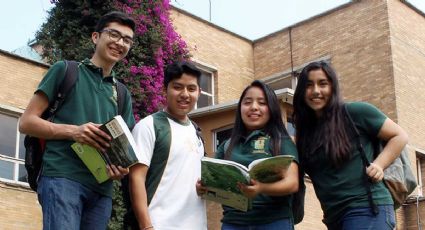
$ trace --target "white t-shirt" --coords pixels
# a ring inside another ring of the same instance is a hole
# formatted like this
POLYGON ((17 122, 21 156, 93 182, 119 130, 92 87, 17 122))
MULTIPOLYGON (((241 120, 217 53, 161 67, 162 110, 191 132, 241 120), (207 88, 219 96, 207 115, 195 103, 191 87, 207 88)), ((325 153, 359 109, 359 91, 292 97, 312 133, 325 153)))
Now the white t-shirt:
MULTIPOLYGON (((183 229, 194 230, 202 230, 207 229, 207 223, 205 203, 196 193, 196 183, 201 175, 201 159, 204 154, 204 149, 203 144, 196 134, 196 131, 192 123, 186 124, 179 123, 167 117, 171 134, 171 141, 168 159, 165 169, 155 193, 153 196, 148 208, 152 224, 156 230, 179 230, 183 229)), ((155 141, 156 139, 152 114, 139 122, 133 129, 133 134, 139 151, 141 163, 150 166, 154 151, 155 141)))

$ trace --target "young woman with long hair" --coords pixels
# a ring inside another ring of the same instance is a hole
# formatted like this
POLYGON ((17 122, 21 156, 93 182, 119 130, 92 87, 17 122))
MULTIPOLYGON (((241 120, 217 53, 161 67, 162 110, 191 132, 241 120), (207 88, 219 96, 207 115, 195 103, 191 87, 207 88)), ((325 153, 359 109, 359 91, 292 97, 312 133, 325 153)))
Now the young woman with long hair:
MULTIPOLYGON (((279 103, 273 90, 260 81, 256 80, 251 83, 243 92, 240 98, 233 129, 228 146, 224 142, 218 149, 216 153, 216 158, 227 159, 237 162, 246 166, 254 160, 282 154, 290 155, 294 155, 294 160, 291 164, 281 180, 273 183, 263 183, 253 180, 250 185, 244 185, 240 184, 239 188, 245 196, 253 199, 252 208, 245 212, 240 211, 230 207, 224 206, 222 230, 239 230, 256 229, 260 230, 289 229, 293 229, 293 224, 291 208, 291 194, 298 190, 298 156, 296 147, 289 136, 283 124, 279 103)), ((198 195, 202 191, 197 184, 198 195)))
POLYGON ((337 75, 330 65, 325 62, 313 62, 306 66, 300 74, 293 101, 294 109, 293 117, 296 129, 296 144, 300 157, 301 165, 311 179, 317 196, 321 204, 324 214, 323 222, 327 225, 328 229, 343 229, 347 230, 370 229, 393 229, 395 225, 395 216, 391 195, 383 183, 383 170, 387 167, 397 158, 408 139, 403 129, 374 106, 368 103, 360 102, 344 103, 341 97, 337 75), (366 156, 370 164, 367 168, 364 167, 355 132, 349 120, 348 112, 360 134, 360 140, 365 150, 366 156), (387 141, 386 147, 375 157, 374 152, 374 142, 379 139, 387 141), (364 181, 365 176, 369 177, 371 193, 369 196, 364 181), (372 211, 373 204, 378 208, 378 213, 372 211))

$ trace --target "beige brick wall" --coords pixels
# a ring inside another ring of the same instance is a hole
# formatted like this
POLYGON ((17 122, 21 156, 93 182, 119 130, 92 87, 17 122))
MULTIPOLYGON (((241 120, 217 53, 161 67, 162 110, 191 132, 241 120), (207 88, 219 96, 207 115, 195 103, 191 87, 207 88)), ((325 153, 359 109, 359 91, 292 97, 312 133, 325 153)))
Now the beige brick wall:
MULTIPOLYGON (((20 58, 0 50, 0 75, 2 79, 2 84, 0 84, 0 104, 21 109, 25 108, 35 89, 47 69, 46 65, 40 64, 20 58)), ((0 229, 9 230, 19 230, 23 229, 36 230, 41 229, 42 216, 40 207, 37 200, 36 194, 26 187, 0 182, 0 229)))
MULTIPOLYGON (((392 57, 393 65, 398 122, 409 133, 409 138, 410 160, 414 162, 416 149, 425 149, 425 134, 424 130, 425 124, 425 93, 424 95, 425 83, 424 79, 425 71, 425 23, 424 16, 419 14, 411 8, 397 0, 388 0, 388 6, 391 37, 392 57)), ((425 219, 425 207, 423 199, 417 209, 415 204, 410 205, 405 207, 404 212, 405 221, 402 227, 409 229, 418 229, 418 223, 417 211, 422 223, 425 219)), ((416 164, 412 165, 416 168, 416 164)))
POLYGON ((418 202, 420 203, 413 202, 403 207, 403 211, 406 217, 406 225, 402 226, 402 228, 398 228, 398 229, 409 230, 413 230, 424 229, 425 227, 425 201, 423 198, 418 202), (419 222, 417 216, 419 215, 420 219, 419 222))
POLYGON ((254 79, 253 54, 252 42, 225 31, 205 21, 200 21, 195 18, 188 16, 188 14, 174 9, 171 15, 175 29, 188 44, 193 59, 212 66, 217 69, 216 80, 216 95, 218 96, 215 103, 222 103, 230 100, 239 98, 240 94, 246 85, 247 85, 254 79))
MULTIPOLYGON (((383 0, 363 1, 355 2, 323 16, 299 24, 291 28, 293 51, 293 66, 300 66, 316 59, 328 56, 340 77, 341 89, 346 99, 367 101, 376 105, 392 118, 396 120, 394 88, 391 65, 391 52, 389 40, 389 28, 386 4, 383 0)), ((255 42, 254 49, 255 78, 263 78, 281 72, 290 70, 289 28, 288 28, 255 42)))
POLYGON ((42 77, 47 70, 47 66, 42 64, 37 64, 34 62, 22 59, 3 51, 0 51, 0 75, 2 79, 2 84, 0 84, 0 104, 11 106, 18 108, 23 109, 27 106, 28 102, 42 77))
POLYGON ((391 35, 392 54, 394 73, 395 89, 397 104, 397 112, 400 124, 408 132, 410 139, 409 144, 417 148, 425 149, 425 134, 424 130, 425 124, 425 82, 424 78, 425 74, 425 23, 424 16, 420 15, 400 1, 394 0, 389 0, 389 8, 391 35))
POLYGON ((37 198, 35 193, 25 188, 18 186, 12 185, 8 185, 0 181, 0 229, 5 230, 38 230, 42 228, 42 218, 40 205, 38 203, 37 198))

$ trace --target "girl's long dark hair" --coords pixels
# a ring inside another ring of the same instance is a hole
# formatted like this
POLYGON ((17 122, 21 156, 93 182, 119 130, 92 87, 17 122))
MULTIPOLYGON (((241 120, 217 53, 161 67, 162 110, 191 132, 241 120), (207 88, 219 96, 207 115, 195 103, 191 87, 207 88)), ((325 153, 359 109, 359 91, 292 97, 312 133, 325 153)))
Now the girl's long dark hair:
POLYGON ((273 90, 268 86, 261 81, 255 80, 247 87, 243 91, 238 103, 238 107, 235 120, 234 125, 230 139, 229 147, 225 150, 225 159, 229 159, 234 146, 240 143, 242 137, 248 136, 248 131, 242 119, 241 114, 241 104, 248 90, 253 87, 257 87, 261 89, 265 94, 266 100, 270 115, 270 118, 263 129, 266 134, 270 135, 271 139, 272 155, 278 155, 280 152, 280 139, 284 136, 289 136, 287 131, 283 123, 282 118, 280 107, 277 97, 273 90))
POLYGON ((322 61, 320 62, 313 62, 304 67, 300 74, 294 96, 293 105, 294 107, 293 118, 296 130, 296 144, 299 155, 303 161, 308 162, 310 156, 319 148, 323 148, 328 157, 337 168, 346 160, 349 159, 351 146, 345 123, 345 115, 344 104, 340 92, 339 85, 336 73, 330 65, 322 61), (322 70, 325 74, 331 83, 332 90, 332 94, 327 105, 325 106, 321 118, 317 117, 312 109, 306 104, 305 97, 309 73, 315 70, 322 70))

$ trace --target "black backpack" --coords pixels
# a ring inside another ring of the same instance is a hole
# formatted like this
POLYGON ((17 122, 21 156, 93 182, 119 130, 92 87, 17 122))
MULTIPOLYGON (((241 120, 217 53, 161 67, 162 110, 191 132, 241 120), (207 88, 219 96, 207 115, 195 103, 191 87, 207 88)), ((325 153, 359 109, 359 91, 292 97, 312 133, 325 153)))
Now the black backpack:
MULTIPOLYGON (((42 171, 42 163, 43 155, 45 147, 45 140, 40 138, 34 137, 26 134, 24 141, 24 145, 26 150, 25 155, 25 167, 27 171, 27 180, 32 190, 37 191, 38 181, 42 171)), ((63 103, 67 95, 75 84, 78 78, 78 62, 74 61, 65 61, 65 76, 59 87, 57 94, 53 101, 49 104, 48 108, 44 112, 41 117, 42 118, 51 122, 59 108, 63 103)), ((125 86, 121 83, 117 81, 118 107, 119 114, 122 114, 123 108, 123 103, 121 102, 125 100, 125 86)))

